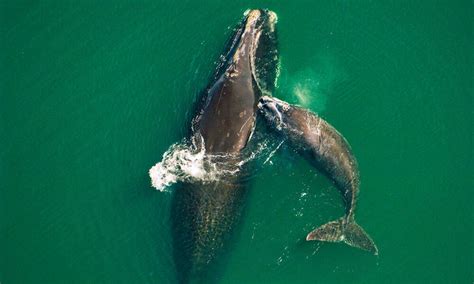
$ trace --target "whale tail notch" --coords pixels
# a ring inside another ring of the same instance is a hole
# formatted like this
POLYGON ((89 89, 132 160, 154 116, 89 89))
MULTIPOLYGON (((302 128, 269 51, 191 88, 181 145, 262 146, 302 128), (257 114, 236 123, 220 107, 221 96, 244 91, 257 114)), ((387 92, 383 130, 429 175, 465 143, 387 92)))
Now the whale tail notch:
POLYGON ((329 242, 339 242, 343 241, 350 246, 354 247, 371 252, 375 255, 378 255, 378 250, 375 244, 371 238, 353 219, 348 221, 344 216, 334 221, 329 222, 315 229, 307 235, 306 239, 307 241, 314 240, 329 242))

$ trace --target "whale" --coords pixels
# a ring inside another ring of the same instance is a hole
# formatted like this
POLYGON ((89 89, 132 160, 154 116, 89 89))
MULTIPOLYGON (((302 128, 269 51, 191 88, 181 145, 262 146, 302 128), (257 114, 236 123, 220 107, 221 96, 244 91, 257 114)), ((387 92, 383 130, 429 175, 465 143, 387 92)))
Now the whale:
POLYGON ((310 111, 270 96, 262 96, 259 100, 258 107, 260 112, 271 129, 282 135, 289 144, 332 180, 341 193, 345 204, 345 215, 337 220, 331 221, 313 230, 307 235, 306 240, 310 241, 315 240, 329 242, 343 242, 351 246, 365 250, 377 255, 378 249, 371 237, 355 221, 355 212, 360 183, 358 164, 346 139, 330 124, 316 114, 310 111))
MULTIPOLYGON (((277 41, 275 27, 277 20, 276 14, 270 10, 257 9, 245 11, 243 20, 234 30, 211 82, 204 91, 191 124, 191 139, 196 148, 205 150, 206 157, 215 161, 223 171, 227 168, 236 169, 243 159, 243 151, 247 149, 256 125, 257 104, 260 97, 273 91, 276 82, 278 62, 277 41)), ((244 165, 231 175, 225 176, 210 182, 187 182, 177 185, 173 193, 171 205, 171 225, 174 260, 178 283, 208 283, 218 281, 219 277, 216 267, 223 265, 230 249, 228 244, 235 238, 234 233, 240 222, 243 212, 243 206, 249 184, 246 178, 248 171, 244 165)))

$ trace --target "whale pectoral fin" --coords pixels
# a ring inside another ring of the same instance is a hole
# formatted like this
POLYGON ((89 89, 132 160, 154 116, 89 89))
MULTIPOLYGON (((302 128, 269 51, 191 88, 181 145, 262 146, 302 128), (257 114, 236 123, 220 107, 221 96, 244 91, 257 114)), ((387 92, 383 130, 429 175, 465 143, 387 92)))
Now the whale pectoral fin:
POLYGON ((350 246, 354 247, 371 252, 376 255, 378 255, 378 250, 375 244, 368 234, 354 221, 350 222, 346 222, 344 217, 334 221, 329 222, 317 228, 311 232, 307 235, 306 240, 314 240, 330 242, 339 242, 343 241, 350 246))

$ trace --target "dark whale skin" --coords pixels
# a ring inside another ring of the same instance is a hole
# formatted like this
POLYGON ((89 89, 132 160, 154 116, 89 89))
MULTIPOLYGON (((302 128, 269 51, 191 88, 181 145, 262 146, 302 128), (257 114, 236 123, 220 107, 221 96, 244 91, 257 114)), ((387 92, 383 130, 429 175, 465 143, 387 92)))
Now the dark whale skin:
POLYGON ((332 180, 341 193, 345 206, 345 215, 338 219, 327 223, 315 229, 307 235, 306 240, 313 240, 329 242, 343 242, 351 246, 368 251, 376 255, 378 254, 378 250, 373 240, 355 220, 355 211, 360 184, 358 164, 346 139, 331 125, 315 113, 272 97, 262 96, 258 105, 263 116, 274 130, 285 137, 289 144, 317 168, 332 180))
MULTIPOLYGON (((205 101, 199 113, 193 121, 193 138, 198 147, 204 147, 207 154, 216 155, 225 160, 223 166, 233 167, 241 160, 240 153, 246 146, 252 134, 255 124, 258 100, 262 94, 257 82, 262 78, 255 74, 258 62, 269 62, 255 59, 256 54, 269 54, 258 48, 259 41, 265 40, 265 46, 272 47, 272 56, 276 56, 274 46, 270 45, 267 36, 273 33, 275 16, 273 12, 262 10, 252 10, 247 12, 245 19, 237 30, 230 46, 225 64, 215 81, 208 89, 205 101)), ((244 167, 237 175, 209 183, 183 183, 176 186, 171 206, 171 221, 174 257, 178 283, 208 283, 218 281, 219 277, 215 272, 215 267, 223 263, 224 255, 228 249, 228 244, 233 238, 233 232, 240 222, 248 184, 241 179, 247 173, 244 167)), ((270 86, 275 79, 270 77, 261 85, 270 86)), ((263 68, 276 68, 267 64, 263 68)))

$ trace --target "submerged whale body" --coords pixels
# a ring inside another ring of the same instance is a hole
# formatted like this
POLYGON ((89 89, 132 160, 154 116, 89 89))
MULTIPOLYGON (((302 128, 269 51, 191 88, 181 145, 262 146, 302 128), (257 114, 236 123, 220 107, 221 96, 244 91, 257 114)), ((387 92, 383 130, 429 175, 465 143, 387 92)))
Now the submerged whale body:
MULTIPOLYGON (((236 169, 242 159, 242 152, 251 138, 255 125, 258 99, 265 93, 271 93, 275 84, 278 59, 275 30, 276 16, 273 12, 265 10, 251 10, 246 12, 243 20, 231 39, 225 57, 212 83, 206 91, 204 103, 192 123, 192 140, 197 148, 204 149, 208 159, 214 160, 224 169, 236 169)), ((242 206, 246 190, 246 182, 241 181, 247 170, 240 167, 236 174, 221 178, 217 181, 180 183, 174 191, 171 216, 174 258, 179 282, 210 282, 218 276, 210 274, 214 267, 221 262, 222 256, 226 251, 226 245, 232 237, 232 231, 238 225, 242 212, 242 206)))
POLYGON ((328 177, 332 179, 342 194, 345 205, 345 216, 320 226, 308 234, 306 239, 333 242, 344 242, 349 245, 377 254, 378 250, 375 244, 368 234, 356 223, 354 218, 357 196, 359 192, 359 173, 357 163, 349 145, 342 135, 332 126, 314 113, 299 107, 291 105, 275 98, 265 96, 260 99, 258 106, 263 115, 272 127, 279 133, 283 134, 293 147, 301 153, 318 168, 325 172, 328 177))

